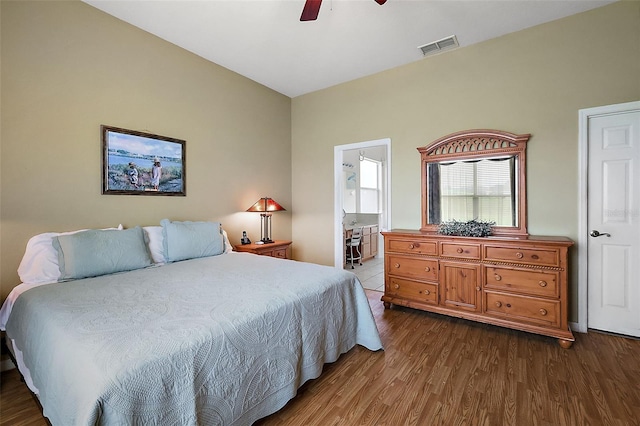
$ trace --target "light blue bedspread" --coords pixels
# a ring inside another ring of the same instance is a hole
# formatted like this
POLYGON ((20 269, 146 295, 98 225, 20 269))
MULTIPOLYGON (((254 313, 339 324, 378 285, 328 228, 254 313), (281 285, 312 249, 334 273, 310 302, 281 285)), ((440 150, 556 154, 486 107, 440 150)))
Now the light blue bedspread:
POLYGON ((383 348, 365 293, 354 274, 329 267, 248 254, 233 253, 111 275, 42 286, 27 291, 17 299, 7 324, 7 334, 23 353, 44 410, 52 425, 247 425, 282 408, 305 381, 319 376, 325 363, 333 361, 358 343, 373 351, 383 348))

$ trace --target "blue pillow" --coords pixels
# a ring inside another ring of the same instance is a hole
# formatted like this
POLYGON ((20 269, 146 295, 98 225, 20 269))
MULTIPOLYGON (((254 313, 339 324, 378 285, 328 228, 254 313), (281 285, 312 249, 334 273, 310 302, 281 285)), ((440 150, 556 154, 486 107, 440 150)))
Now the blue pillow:
POLYGON ((143 230, 139 226, 125 230, 90 230, 68 235, 63 235, 55 237, 52 242, 57 252, 60 271, 60 281, 90 277, 143 268, 152 265, 152 260, 145 242, 143 230))
POLYGON ((172 262, 189 259, 219 255, 224 252, 224 242, 220 223, 216 222, 172 222, 165 218, 161 223, 163 230, 163 241, 165 258, 167 262, 172 262))

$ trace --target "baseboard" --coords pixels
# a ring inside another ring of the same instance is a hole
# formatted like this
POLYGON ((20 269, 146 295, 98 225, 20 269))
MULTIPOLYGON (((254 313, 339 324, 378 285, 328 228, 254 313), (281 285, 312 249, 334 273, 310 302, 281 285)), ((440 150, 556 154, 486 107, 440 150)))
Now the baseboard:
POLYGON ((583 327, 580 323, 570 322, 569 325, 570 329, 575 332, 583 333, 587 333, 587 329, 583 327))

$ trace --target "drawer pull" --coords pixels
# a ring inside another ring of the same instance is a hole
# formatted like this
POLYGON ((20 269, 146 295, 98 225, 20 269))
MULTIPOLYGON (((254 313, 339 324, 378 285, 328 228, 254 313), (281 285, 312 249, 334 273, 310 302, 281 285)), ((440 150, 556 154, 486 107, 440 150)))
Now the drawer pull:
POLYGON ((547 310, 546 310, 542 308, 539 311, 542 316, 548 315, 547 314, 547 310))
POLYGON ((457 253, 463 253, 463 249, 462 248, 458 248, 457 251, 457 253))
POLYGON ((518 253, 517 251, 516 256, 518 259, 522 259, 524 257, 523 253, 519 252, 518 253))
POLYGON ((501 281, 502 277, 499 274, 495 274, 494 277, 495 280, 497 281, 501 281))
POLYGON ((547 282, 543 280, 542 280, 538 283, 541 287, 545 287, 547 286, 547 282))
POLYGON ((500 308, 502 305, 503 304, 499 301, 496 301, 495 303, 496 307, 500 308))
POLYGON ((535 255, 530 256, 533 258, 531 259, 538 260, 539 258, 539 256, 534 254, 535 255))
POLYGON ((481 289, 481 287, 477 286, 476 289, 478 291, 482 290, 481 289))
POLYGON ((399 289, 400 286, 397 284, 395 284, 394 287, 395 289, 399 289))
POLYGON ((424 295, 430 295, 430 291, 429 290, 425 290, 423 291, 419 291, 419 293, 424 293, 424 295))
POLYGON ((428 266, 426 266, 424 270, 426 271, 424 272, 430 272, 431 268, 428 266))
POLYGON ((415 248, 414 244, 410 244, 409 247, 409 249, 414 249, 415 248))
POLYGON ((394 267, 396 268, 400 268, 400 264, 399 263, 395 263, 394 267))

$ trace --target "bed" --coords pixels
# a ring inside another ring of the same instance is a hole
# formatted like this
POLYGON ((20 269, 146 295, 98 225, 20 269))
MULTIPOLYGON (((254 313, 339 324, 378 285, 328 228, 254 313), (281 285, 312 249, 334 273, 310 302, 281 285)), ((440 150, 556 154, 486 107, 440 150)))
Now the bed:
MULTIPOLYGON (((247 425, 282 408, 303 383, 320 375, 324 364, 332 362, 358 344, 374 352, 383 348, 364 290, 354 274, 331 267, 230 251, 228 240, 217 223, 163 221, 162 226, 119 230, 91 230, 48 237, 34 245, 46 248, 50 264, 57 254, 57 271, 49 264, 50 273, 59 275, 57 280, 39 277, 42 282, 23 282, 12 291, 0 311, 0 322, 21 374, 42 405, 44 415, 55 425, 247 425)), ((20 276, 29 278, 29 270, 43 269, 44 260, 34 261, 25 253, 20 276)))

